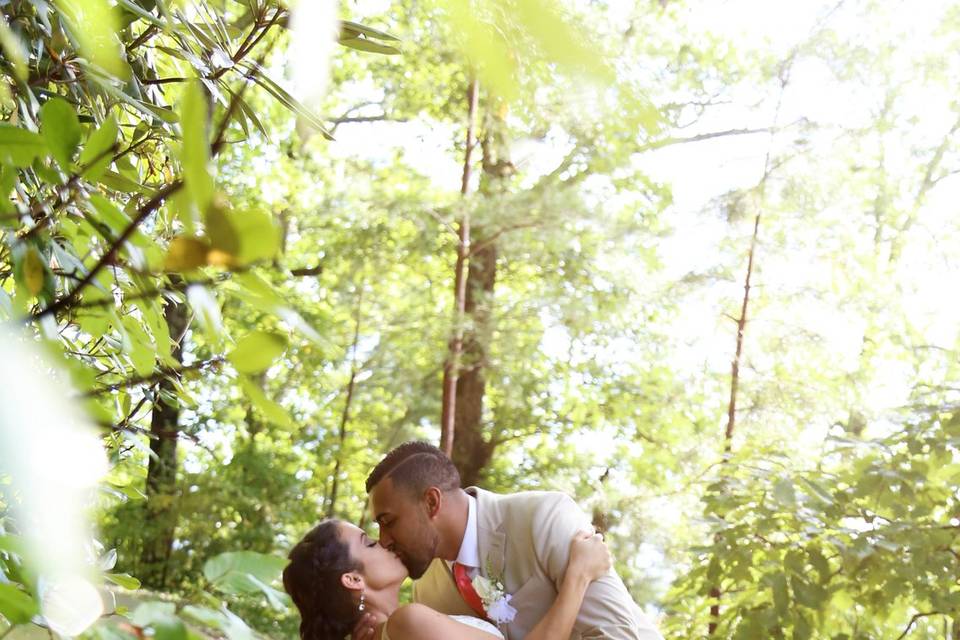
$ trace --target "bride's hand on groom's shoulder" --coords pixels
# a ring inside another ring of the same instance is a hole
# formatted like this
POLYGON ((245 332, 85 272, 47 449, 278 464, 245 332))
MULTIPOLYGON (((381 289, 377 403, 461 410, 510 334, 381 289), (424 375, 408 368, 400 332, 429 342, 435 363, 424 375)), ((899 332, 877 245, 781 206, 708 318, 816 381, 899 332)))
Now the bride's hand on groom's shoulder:
POLYGON ((607 573, 612 566, 612 558, 601 534, 588 531, 579 531, 574 537, 571 543, 567 573, 583 577, 589 582, 596 580, 607 573))
POLYGON ((386 621, 385 617, 373 614, 368 612, 361 616, 354 628, 351 634, 351 640, 372 640, 377 637, 376 632, 378 626, 386 621))

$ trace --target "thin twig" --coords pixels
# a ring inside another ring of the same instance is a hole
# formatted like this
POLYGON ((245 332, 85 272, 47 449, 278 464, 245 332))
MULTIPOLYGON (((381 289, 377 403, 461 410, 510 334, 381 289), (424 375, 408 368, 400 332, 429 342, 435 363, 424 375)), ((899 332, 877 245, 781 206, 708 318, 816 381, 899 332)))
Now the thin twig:
POLYGON ((161 369, 148 376, 140 376, 132 378, 100 388, 87 391, 80 395, 84 398, 95 397, 118 390, 150 383, 155 383, 167 377, 180 377, 183 373, 202 370, 208 367, 218 366, 224 362, 224 357, 216 357, 211 359, 176 368, 169 368, 161 369))
POLYGON ((937 611, 929 612, 918 613, 913 616, 910 620, 903 632, 898 636, 897 640, 902 640, 905 638, 917 621, 925 617, 937 615, 942 615, 942 613, 937 611))
POLYGON ((108 264, 112 263, 119 250, 130 238, 142 223, 155 211, 161 206, 166 199, 180 190, 184 184, 182 180, 176 180, 159 191, 146 203, 139 208, 136 216, 94 266, 78 284, 66 294, 35 314, 26 318, 28 322, 39 320, 48 315, 54 315, 58 312, 72 305, 78 297, 81 291, 91 283, 108 264))

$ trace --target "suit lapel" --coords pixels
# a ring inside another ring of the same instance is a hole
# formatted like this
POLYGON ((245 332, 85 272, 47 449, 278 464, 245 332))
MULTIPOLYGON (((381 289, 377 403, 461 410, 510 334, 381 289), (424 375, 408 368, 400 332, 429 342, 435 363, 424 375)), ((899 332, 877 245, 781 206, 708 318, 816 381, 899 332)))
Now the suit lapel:
POLYGON ((478 546, 481 565, 480 570, 482 574, 489 578, 502 578, 505 564, 505 535, 503 531, 496 495, 476 487, 469 487, 465 491, 475 497, 477 501, 478 546))
POLYGON ((485 555, 483 551, 483 543, 481 543, 481 559, 483 563, 481 570, 488 578, 502 579, 505 561, 505 536, 502 532, 496 531, 485 531, 481 528, 480 533, 481 539, 487 534, 488 540, 487 551, 485 555))

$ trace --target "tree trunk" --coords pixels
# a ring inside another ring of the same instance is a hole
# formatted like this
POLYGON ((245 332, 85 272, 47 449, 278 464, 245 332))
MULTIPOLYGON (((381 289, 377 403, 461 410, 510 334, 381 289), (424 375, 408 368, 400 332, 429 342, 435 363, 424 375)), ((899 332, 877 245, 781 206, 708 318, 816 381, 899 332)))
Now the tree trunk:
MULTIPOLYGON (((480 225, 474 227, 465 290, 464 312, 466 329, 463 336, 463 360, 455 397, 454 443, 452 459, 460 471, 462 483, 466 486, 477 484, 493 457, 496 442, 484 437, 483 409, 485 396, 489 346, 492 335, 492 309, 498 259, 497 230, 483 229, 480 225)), ((515 173, 505 136, 504 113, 495 113, 497 102, 493 99, 487 109, 484 134, 481 138, 482 157, 481 194, 488 197, 502 192, 508 188, 509 178, 515 173)))
POLYGON ((464 333, 462 367, 456 391, 455 420, 455 436, 452 457, 461 475, 461 480, 465 486, 475 485, 480 478, 482 470, 488 465, 492 457, 494 446, 483 438, 483 404, 486 386, 485 374, 491 330, 491 307, 496 275, 497 247, 493 242, 473 253, 470 259, 466 290, 465 313, 472 321, 470 330, 464 333))
MULTIPOLYGON (((748 263, 744 283, 744 294, 742 300, 741 313, 737 321, 737 331, 735 353, 731 363, 731 380, 727 422, 724 434, 724 447, 725 457, 722 464, 727 464, 727 460, 733 449, 733 440, 735 428, 738 393, 740 376, 739 376, 750 295, 751 285, 761 214, 759 211, 755 218, 748 259, 748 263)), ((718 627, 720 616, 720 600, 722 593, 718 583, 711 587, 709 594, 712 601, 710 609, 710 620, 708 626, 708 636, 713 637, 718 627)))
MULTIPOLYGON (((469 210, 465 209, 458 224, 457 232, 458 240, 454 279, 454 324, 444 368, 442 389, 441 426, 440 448, 452 458, 455 433, 455 418, 457 389, 463 348, 463 325, 466 301, 466 270, 469 258, 471 235, 469 210)), ((473 76, 467 89, 468 117, 464 161, 461 179, 461 196, 468 195, 472 164, 472 154, 475 143, 475 125, 479 88, 477 78, 473 76)))
MULTIPOLYGON (((139 578, 145 586, 157 589, 165 588, 167 577, 167 568, 177 522, 177 447, 179 432, 179 403, 176 399, 176 389, 173 380, 163 379, 158 383, 151 419, 151 455, 146 482, 146 498, 144 509, 143 543, 139 578)), ((169 302, 164 312, 170 335, 175 340, 171 356, 182 365, 182 342, 187 324, 187 310, 185 304, 169 302)))
POLYGON ((338 447, 335 456, 335 462, 330 493, 328 500, 327 517, 331 518, 335 516, 339 489, 339 478, 341 471, 341 461, 343 457, 354 394, 358 369, 357 352, 361 327, 361 320, 363 289, 363 283, 361 283, 356 305, 354 334, 351 349, 351 371, 347 386, 345 401, 340 423, 338 447))

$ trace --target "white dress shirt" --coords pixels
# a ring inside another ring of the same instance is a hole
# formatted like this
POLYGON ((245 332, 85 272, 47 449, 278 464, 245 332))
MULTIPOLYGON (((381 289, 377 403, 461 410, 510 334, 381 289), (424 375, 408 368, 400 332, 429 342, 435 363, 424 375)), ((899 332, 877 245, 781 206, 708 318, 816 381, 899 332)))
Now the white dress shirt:
MULTIPOLYGON (((474 496, 467 494, 468 502, 468 517, 461 546, 456 561, 468 568, 468 574, 472 580, 480 572, 477 508, 477 501, 474 496)), ((452 569, 452 563, 448 563, 452 569)))

